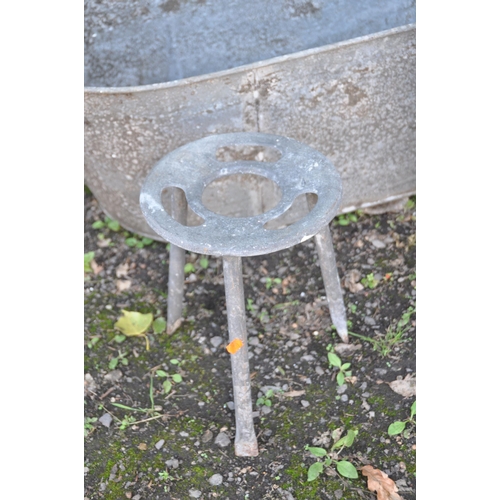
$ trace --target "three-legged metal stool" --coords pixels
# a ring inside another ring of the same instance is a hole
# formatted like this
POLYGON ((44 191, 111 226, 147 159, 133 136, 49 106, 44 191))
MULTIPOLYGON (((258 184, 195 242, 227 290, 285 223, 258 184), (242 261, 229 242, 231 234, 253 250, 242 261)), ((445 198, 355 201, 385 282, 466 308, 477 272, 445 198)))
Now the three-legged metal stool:
POLYGON ((241 339, 243 345, 231 358, 236 423, 235 452, 237 456, 258 456, 258 447, 253 423, 241 257, 265 254, 285 249, 314 236, 331 317, 342 341, 348 342, 346 317, 331 236, 328 225, 335 215, 341 199, 341 181, 339 175, 327 158, 315 150, 297 141, 280 136, 257 133, 231 133, 210 136, 185 145, 168 154, 157 163, 144 182, 140 197, 140 205, 146 220, 153 230, 171 244, 170 252, 167 323, 169 331, 181 316, 184 278, 185 250, 201 254, 222 256, 228 322, 229 340, 241 339), (282 196, 276 205, 264 213, 247 217, 231 217, 218 214, 206 208, 202 201, 203 190, 214 180, 237 174, 250 174, 263 177, 276 183, 282 196), (227 146, 254 146, 274 149, 282 156, 275 162, 243 161, 223 162, 217 160, 216 152, 227 146), (288 210, 299 195, 307 195, 310 212, 301 219, 288 226, 277 229, 266 229, 266 224, 274 220, 288 210), (188 205, 202 221, 199 226, 186 226, 188 205), (166 211, 162 202, 162 195, 167 188, 173 188, 170 213, 166 211))

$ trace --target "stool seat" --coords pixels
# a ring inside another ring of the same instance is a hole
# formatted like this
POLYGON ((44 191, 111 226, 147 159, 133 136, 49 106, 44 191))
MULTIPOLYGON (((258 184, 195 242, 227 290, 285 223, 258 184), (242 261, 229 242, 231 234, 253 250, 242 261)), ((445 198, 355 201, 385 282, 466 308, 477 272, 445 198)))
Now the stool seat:
POLYGON ((140 204, 148 224, 165 240, 192 252, 217 256, 231 255, 236 256, 251 256, 264 254, 288 248, 315 235, 334 218, 339 205, 342 192, 340 177, 328 159, 315 150, 295 140, 275 135, 256 133, 230 133, 207 137, 183 146, 165 156, 156 165, 144 182, 140 197, 140 204), (205 207, 202 202, 202 195, 205 188, 216 179, 235 174, 252 174, 262 176, 275 182, 282 193, 281 199, 275 207, 264 213, 249 217, 229 217, 217 214, 205 207), (281 158, 276 162, 238 161, 229 163, 216 160, 217 149, 228 145, 263 146, 273 147, 281 153, 281 158), (184 191, 188 206, 205 221, 200 226, 187 226, 180 223, 167 213, 162 204, 162 194, 166 187, 177 187, 184 191), (288 210, 296 198, 303 194, 316 194, 318 200, 311 212, 300 220, 286 227, 278 229, 265 229, 265 225, 288 210))
POLYGON ((300 142, 281 136, 257 133, 232 133, 206 137, 183 146, 163 157, 148 175, 141 189, 140 205, 147 222, 158 235, 171 243, 169 265, 167 316, 167 333, 173 333, 182 319, 182 303, 184 280, 185 251, 218 256, 222 255, 229 337, 230 344, 237 340, 239 350, 230 350, 236 423, 235 452, 237 456, 258 456, 257 440, 253 424, 251 391, 242 272, 242 257, 260 255, 285 249, 314 236, 331 317, 343 342, 348 342, 347 323, 331 236, 328 226, 339 206, 342 192, 340 176, 326 157, 300 142), (248 174, 261 177, 273 183, 280 196, 276 204, 254 215, 227 216, 209 209, 203 202, 203 195, 208 186, 228 176, 244 176, 248 174), (222 147, 246 146, 271 148, 281 156, 276 161, 262 162, 243 160, 225 162, 217 160, 217 153, 222 147), (305 194, 309 211, 301 219, 283 227, 275 223, 293 206, 295 199, 305 194), (187 225, 188 207, 202 221, 197 225, 187 225), (169 188, 170 214, 163 204, 162 196, 169 188))

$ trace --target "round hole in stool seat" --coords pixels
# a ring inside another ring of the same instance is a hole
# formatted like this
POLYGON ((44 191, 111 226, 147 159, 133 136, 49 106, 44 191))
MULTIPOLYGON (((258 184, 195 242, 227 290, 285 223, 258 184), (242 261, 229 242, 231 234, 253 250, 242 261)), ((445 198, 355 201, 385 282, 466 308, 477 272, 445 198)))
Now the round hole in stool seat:
POLYGON ((188 251, 218 256, 254 256, 281 250, 306 240, 315 235, 333 219, 339 206, 342 191, 340 176, 328 159, 317 151, 295 140, 281 136, 258 133, 231 133, 211 136, 189 143, 169 153, 156 164, 143 184, 140 197, 140 205, 148 224, 164 239, 188 251), (235 174, 249 174, 266 177, 277 184, 282 195, 280 201, 270 210, 254 216, 233 218, 217 214, 206 208, 202 202, 203 191, 214 180, 235 174), (184 190, 189 207, 205 221, 200 226, 186 226, 179 223, 164 210, 161 199, 162 192, 171 185, 184 190), (230 162, 217 161, 216 153, 221 147, 240 145, 273 147, 281 153, 280 159, 273 162, 265 162, 242 160, 230 162), (298 196, 307 193, 317 194, 317 202, 312 211, 300 220, 278 230, 268 230, 264 226, 287 211, 298 196))

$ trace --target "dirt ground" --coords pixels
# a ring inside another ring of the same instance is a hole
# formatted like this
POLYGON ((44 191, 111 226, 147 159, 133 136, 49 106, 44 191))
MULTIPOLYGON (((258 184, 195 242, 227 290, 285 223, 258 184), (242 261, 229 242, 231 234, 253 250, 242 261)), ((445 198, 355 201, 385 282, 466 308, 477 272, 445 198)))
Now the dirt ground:
POLYGON ((371 214, 357 212, 336 217, 331 225, 350 329, 353 334, 347 348, 333 332, 313 239, 286 250, 259 257, 243 258, 243 267, 256 430, 260 454, 251 458, 235 457, 233 443, 235 430, 229 353, 225 349, 228 340, 221 258, 187 254, 184 322, 172 336, 165 333, 161 318, 166 318, 166 297, 168 274, 168 251, 165 243, 145 241, 130 234, 105 217, 91 193, 85 189, 85 377, 84 398, 85 468, 84 495, 87 500, 210 499, 377 499, 360 470, 358 479, 343 477, 337 470, 337 461, 349 461, 358 469, 367 464, 386 473, 404 500, 416 499, 416 417, 410 418, 415 396, 416 368, 416 198, 410 198, 404 208, 395 213, 371 214), (145 337, 124 337, 114 326, 124 310, 151 313, 157 322, 147 330, 148 350, 145 337), (316 479, 308 481, 308 467, 324 458, 315 457, 305 446, 320 447, 330 452, 331 462, 316 479), (338 370, 328 362, 331 351, 351 366, 342 385, 337 378, 338 370), (355 439, 350 447, 335 447, 335 441, 355 430, 355 439), (396 421, 405 421, 405 432, 390 436, 387 428, 396 421))

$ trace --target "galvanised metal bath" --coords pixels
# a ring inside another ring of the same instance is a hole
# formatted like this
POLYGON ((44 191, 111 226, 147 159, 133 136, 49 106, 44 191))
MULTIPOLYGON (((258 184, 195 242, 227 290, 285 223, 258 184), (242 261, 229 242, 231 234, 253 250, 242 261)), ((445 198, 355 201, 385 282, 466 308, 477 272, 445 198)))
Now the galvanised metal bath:
MULTIPOLYGON (((187 143, 210 135, 234 132, 259 132, 283 135, 309 145, 331 159, 341 176, 344 190, 340 210, 346 211, 404 197, 415 193, 415 3, 407 0, 272 0, 227 0, 223 2, 196 0, 87 0, 85 6, 85 181, 106 213, 130 231, 158 239, 143 218, 139 204, 141 186, 148 172, 164 155, 187 143)), ((254 194, 265 198, 266 190, 256 185, 254 194)))

